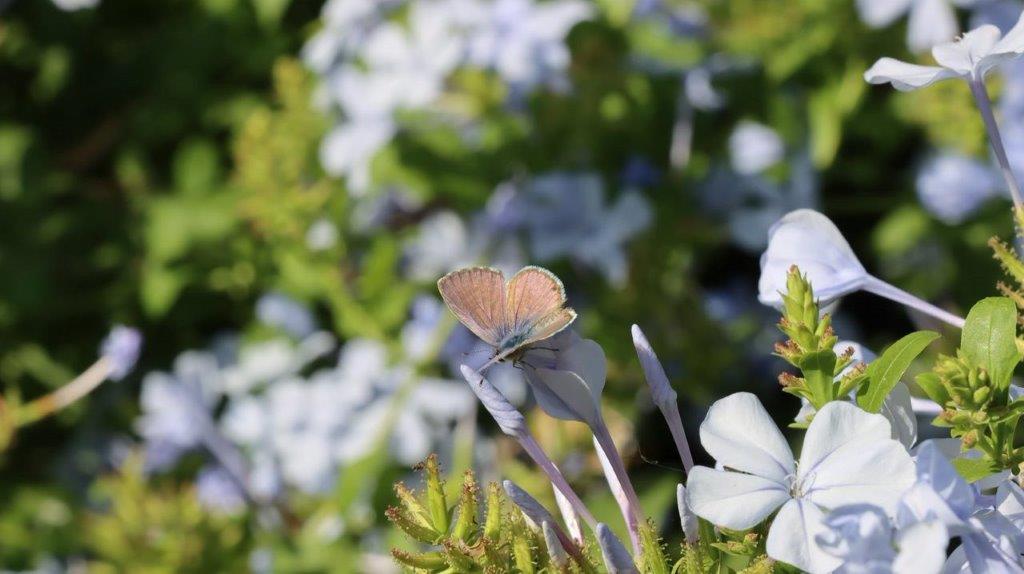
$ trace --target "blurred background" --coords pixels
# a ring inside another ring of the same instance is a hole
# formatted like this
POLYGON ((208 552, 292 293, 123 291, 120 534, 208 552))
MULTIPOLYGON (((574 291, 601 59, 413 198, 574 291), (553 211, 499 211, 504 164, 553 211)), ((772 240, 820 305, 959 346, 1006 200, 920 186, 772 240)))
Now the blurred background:
MULTIPOLYGON (((757 303, 758 260, 772 223, 789 210, 812 206, 835 220, 871 272, 957 313, 993 291, 999 271, 985 242, 993 235, 1012 236, 1006 191, 992 164, 967 84, 952 81, 910 94, 865 84, 861 74, 880 55, 927 63, 931 46, 985 22, 1009 29, 1021 13, 1021 2, 1003 0, 0 0, 0 385, 6 405, 29 401, 60 387, 96 360, 100 340, 115 323, 136 326, 146 341, 135 371, 47 419, 15 429, 0 456, 0 569, 14 571, 179 572, 385 572, 395 568, 386 551, 406 543, 382 518, 395 480, 418 481, 410 467, 434 451, 452 477, 473 466, 483 479, 512 478, 549 504, 553 499, 546 481, 499 432, 458 376, 458 365, 487 357, 442 305, 434 283, 446 271, 475 263, 513 271, 526 264, 544 265, 560 276, 580 317, 573 328, 603 345, 609 361, 605 411, 649 515, 663 521, 670 539, 680 464, 666 427, 649 400, 628 330, 634 322, 645 330, 677 389, 692 442, 709 401, 740 389, 756 393, 787 424, 800 406, 775 382, 784 365, 771 356, 777 313, 757 303)), ((501 366, 489 376, 526 413, 540 440, 600 518, 620 523, 584 426, 540 415, 515 368, 501 366)), ((836 334, 876 350, 913 329, 938 326, 870 295, 853 295, 836 312, 836 334)), ((1024 169, 1024 70, 1019 63, 990 79, 1012 164, 1024 169)))

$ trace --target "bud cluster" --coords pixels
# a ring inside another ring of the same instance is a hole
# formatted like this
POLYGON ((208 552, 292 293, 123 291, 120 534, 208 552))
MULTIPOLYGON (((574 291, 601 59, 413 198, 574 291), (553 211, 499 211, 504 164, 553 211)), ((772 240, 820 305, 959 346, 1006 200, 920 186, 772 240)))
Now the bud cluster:
POLYGON ((852 362, 852 349, 838 356, 833 349, 838 340, 832 328, 830 315, 821 313, 812 288, 806 276, 801 274, 797 266, 792 266, 787 276, 787 292, 782 294, 783 312, 778 327, 789 339, 775 345, 775 353, 802 372, 802 377, 787 372, 779 375, 779 381, 785 392, 807 399, 816 408, 820 408, 826 403, 856 390, 866 380, 863 365, 847 370, 852 362), (842 377, 836 380, 844 370, 848 371, 842 377))

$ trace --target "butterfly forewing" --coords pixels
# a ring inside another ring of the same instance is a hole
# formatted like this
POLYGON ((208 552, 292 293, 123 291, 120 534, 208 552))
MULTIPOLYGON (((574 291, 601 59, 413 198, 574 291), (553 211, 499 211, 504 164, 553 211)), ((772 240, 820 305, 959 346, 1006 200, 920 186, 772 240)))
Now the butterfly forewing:
POLYGON ((455 271, 444 276, 438 282, 438 287, 443 299, 460 321, 478 337, 491 346, 497 347, 507 331, 508 322, 506 300, 506 286, 503 274, 497 270, 489 268, 475 267, 455 271))
POLYGON ((527 267, 517 272, 509 282, 507 290, 507 316, 512 332, 525 335, 525 340, 530 342, 540 340, 555 334, 575 319, 575 313, 563 307, 566 300, 563 284, 553 274, 546 270, 536 267, 527 267), (561 326, 546 335, 542 333, 563 322, 561 326))

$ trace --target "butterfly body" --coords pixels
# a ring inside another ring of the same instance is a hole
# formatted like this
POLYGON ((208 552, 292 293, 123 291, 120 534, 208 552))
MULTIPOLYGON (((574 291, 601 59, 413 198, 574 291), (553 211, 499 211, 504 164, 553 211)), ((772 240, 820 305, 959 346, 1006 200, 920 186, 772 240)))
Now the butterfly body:
POLYGON ((483 369, 501 360, 520 358, 528 345, 551 337, 564 329, 576 319, 575 311, 565 306, 566 298, 563 285, 554 274, 542 268, 530 266, 522 269, 506 282, 502 272, 492 268, 476 267, 457 270, 442 277, 438 282, 439 291, 449 308, 466 327, 496 351, 483 369))

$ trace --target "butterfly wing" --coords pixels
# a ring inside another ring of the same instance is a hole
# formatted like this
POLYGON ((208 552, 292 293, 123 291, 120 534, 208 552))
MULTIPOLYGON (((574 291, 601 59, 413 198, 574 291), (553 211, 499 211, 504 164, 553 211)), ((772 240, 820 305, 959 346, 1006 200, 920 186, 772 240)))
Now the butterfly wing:
POLYGON ((515 338, 515 346, 510 350, 551 337, 561 331, 575 320, 577 314, 570 308, 563 307, 566 301, 564 288, 560 280, 553 274, 545 269, 531 266, 523 268, 509 281, 506 298, 508 322, 512 333, 521 336, 515 338))
POLYGON ((445 302, 458 319, 478 337, 493 347, 497 347, 507 330, 506 293, 504 275, 497 269, 478 267, 455 270, 438 280, 438 289, 445 302))

